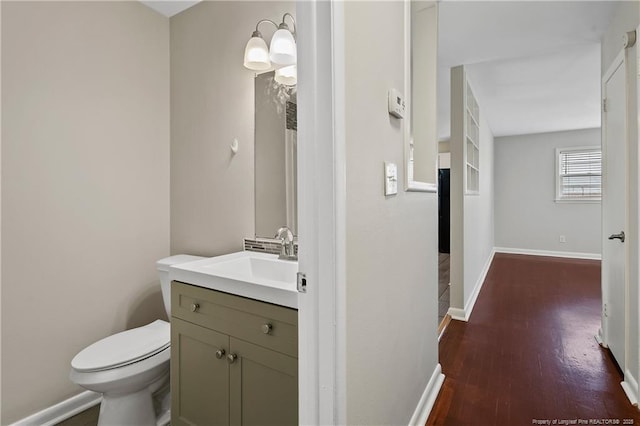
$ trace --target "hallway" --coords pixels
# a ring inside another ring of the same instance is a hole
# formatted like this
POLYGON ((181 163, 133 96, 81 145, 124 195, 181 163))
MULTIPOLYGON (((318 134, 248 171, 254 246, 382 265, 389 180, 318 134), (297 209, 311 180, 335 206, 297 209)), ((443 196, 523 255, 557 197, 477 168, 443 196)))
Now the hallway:
POLYGON ((604 421, 581 424, 640 424, 640 412, 629 403, 620 384, 622 377, 607 351, 598 346, 594 338, 600 326, 600 262, 596 261, 500 254, 496 254, 469 322, 452 321, 441 339, 439 348, 440 360, 446 379, 426 425, 530 425, 547 419, 552 424, 580 424, 580 420, 604 421), (605 423, 608 418, 620 423, 605 423))

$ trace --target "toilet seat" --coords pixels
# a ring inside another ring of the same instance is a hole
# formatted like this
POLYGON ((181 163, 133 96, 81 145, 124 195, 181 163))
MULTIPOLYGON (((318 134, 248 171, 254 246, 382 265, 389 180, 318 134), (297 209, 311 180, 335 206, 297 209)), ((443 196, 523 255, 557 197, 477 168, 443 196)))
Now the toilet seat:
POLYGON ((162 320, 156 320, 148 325, 124 331, 105 338, 89 346, 77 354, 71 362, 72 368, 78 372, 94 372, 113 369, 138 362, 161 352, 170 346, 170 324, 162 320))

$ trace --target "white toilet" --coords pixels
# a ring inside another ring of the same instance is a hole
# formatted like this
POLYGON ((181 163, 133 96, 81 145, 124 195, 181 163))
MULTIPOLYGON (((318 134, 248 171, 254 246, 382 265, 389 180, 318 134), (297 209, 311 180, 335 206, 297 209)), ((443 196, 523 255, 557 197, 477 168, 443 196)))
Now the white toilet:
MULTIPOLYGON (((102 398, 98 426, 117 425, 128 425, 151 426, 167 424, 170 420, 169 373, 170 349, 170 324, 162 320, 156 320, 148 325, 124 331, 105 338, 92 344, 77 354, 71 362, 70 379, 75 383, 89 390, 102 393, 102 398)), ((202 259, 201 257, 186 255, 176 255, 158 261, 157 265, 164 303, 169 319, 171 316, 170 282, 167 269, 172 265, 202 259)))

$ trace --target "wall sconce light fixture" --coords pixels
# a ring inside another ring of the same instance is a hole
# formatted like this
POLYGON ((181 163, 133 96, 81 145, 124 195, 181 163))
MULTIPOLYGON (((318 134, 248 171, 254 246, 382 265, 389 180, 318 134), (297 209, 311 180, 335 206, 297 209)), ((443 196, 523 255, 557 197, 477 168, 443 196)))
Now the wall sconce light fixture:
POLYGON ((275 79, 278 83, 286 85, 295 85, 297 81, 297 49, 295 39, 295 18, 289 13, 285 13, 279 25, 268 19, 262 19, 256 24, 256 28, 247 44, 245 48, 244 61, 244 66, 249 69, 255 71, 265 71, 272 68, 276 68, 275 79), (277 29, 273 35, 268 50, 266 42, 263 37, 258 28, 263 22, 268 22, 274 25, 277 29), (286 16, 290 17, 293 23, 293 33, 289 28, 285 21, 286 16))

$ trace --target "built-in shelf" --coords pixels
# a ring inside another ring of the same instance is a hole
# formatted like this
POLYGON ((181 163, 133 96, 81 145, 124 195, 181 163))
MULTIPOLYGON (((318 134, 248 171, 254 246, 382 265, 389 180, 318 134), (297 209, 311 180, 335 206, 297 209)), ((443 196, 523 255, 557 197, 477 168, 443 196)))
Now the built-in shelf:
POLYGON ((464 91, 465 101, 465 114, 464 133, 466 142, 465 147, 465 155, 466 165, 465 170, 466 194, 478 194, 479 192, 479 107, 472 90, 467 81, 465 81, 466 90, 464 91))

